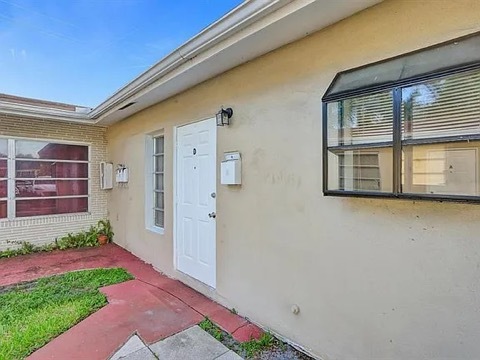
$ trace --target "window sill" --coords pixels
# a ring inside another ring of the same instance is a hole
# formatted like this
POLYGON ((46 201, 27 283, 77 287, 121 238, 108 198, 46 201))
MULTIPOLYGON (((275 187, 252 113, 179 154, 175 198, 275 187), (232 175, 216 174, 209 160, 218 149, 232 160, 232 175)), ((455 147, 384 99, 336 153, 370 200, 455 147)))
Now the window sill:
POLYGON ((163 229, 165 228, 162 228, 154 226, 148 226, 150 227, 145 228, 149 231, 157 234, 164 235, 165 230, 163 229))
POLYGON ((328 190, 323 192, 324 196, 352 197, 361 198, 379 198, 388 199, 411 200, 431 201, 440 202, 474 203, 479 204, 480 202, 480 196, 473 196, 451 195, 415 194, 404 193, 398 194, 389 193, 369 192, 338 191, 328 190))

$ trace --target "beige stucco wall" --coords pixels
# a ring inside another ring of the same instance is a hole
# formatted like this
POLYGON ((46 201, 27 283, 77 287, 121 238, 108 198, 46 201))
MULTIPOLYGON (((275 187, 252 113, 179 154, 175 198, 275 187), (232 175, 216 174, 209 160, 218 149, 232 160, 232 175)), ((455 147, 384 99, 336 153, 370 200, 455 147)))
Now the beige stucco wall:
POLYGON ((441 0, 423 1, 392 1, 385 2, 315 34, 244 65, 144 111, 110 128, 107 132, 109 152, 114 163, 126 163, 130 168, 130 181, 127 188, 115 188, 109 196, 109 210, 116 234, 116 241, 169 275, 179 278, 262 325, 304 346, 323 359, 418 359, 433 358, 478 359, 480 355, 480 324, 478 320, 480 283, 480 206, 453 203, 326 197, 322 196, 321 149, 321 98, 336 72, 419 48, 480 30, 480 1, 441 0), (173 176, 174 126, 210 117, 222 106, 232 106, 235 113, 232 126, 218 129, 218 158, 227 150, 240 150, 243 160, 243 184, 240 189, 217 185, 217 290, 209 290, 173 269, 173 176), (164 129, 166 140, 166 228, 164 236, 145 230, 144 211, 145 133, 164 129), (299 304, 300 315, 292 315, 291 304, 299 304))
POLYGON ((27 218, 18 218, 14 220, 0 219, 0 251, 18 246, 7 242, 25 241, 38 245, 52 242, 58 237, 63 236, 70 232, 74 233, 79 231, 88 229, 90 225, 95 224, 98 220, 107 216, 107 192, 100 189, 99 170, 99 163, 106 160, 106 148, 105 128, 101 127, 74 123, 67 123, 44 120, 37 120, 3 116, 0 120, 0 136, 32 139, 53 140, 84 143, 89 145, 90 149, 90 204, 89 213, 81 214, 65 214, 33 217, 27 218))

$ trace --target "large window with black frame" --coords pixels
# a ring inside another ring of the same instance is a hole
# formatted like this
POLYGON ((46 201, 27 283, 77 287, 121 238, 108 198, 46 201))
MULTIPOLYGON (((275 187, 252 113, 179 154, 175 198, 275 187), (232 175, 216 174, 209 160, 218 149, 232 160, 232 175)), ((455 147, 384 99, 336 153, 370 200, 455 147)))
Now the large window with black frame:
POLYGON ((323 99, 323 150, 324 191, 325 195, 390 197, 466 201, 480 201, 480 36, 476 34, 419 51, 340 73, 335 78, 323 99))

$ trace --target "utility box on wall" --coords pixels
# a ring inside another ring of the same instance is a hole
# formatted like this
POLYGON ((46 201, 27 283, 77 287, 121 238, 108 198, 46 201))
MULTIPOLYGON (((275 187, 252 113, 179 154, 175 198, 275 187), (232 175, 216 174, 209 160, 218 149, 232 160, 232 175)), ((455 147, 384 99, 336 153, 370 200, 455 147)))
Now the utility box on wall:
POLYGON ((100 187, 102 190, 106 190, 114 188, 113 187, 113 164, 108 162, 101 162, 100 165, 100 187))
POLYGON ((224 154, 224 159, 221 164, 221 184, 228 185, 241 185, 241 157, 239 152, 229 152, 224 154))

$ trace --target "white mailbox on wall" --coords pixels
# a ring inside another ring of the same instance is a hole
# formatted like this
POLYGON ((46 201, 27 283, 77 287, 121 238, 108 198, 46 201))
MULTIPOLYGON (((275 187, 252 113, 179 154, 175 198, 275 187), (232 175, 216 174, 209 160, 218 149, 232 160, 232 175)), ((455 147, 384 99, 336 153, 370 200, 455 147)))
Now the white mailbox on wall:
POLYGON ((241 185, 241 157, 239 152, 228 152, 224 154, 224 159, 221 164, 221 184, 228 185, 241 185))
POLYGON ((115 176, 116 182, 117 184, 121 184, 128 183, 129 179, 129 171, 127 166, 123 164, 119 164, 117 165, 116 174, 116 178, 115 176))

